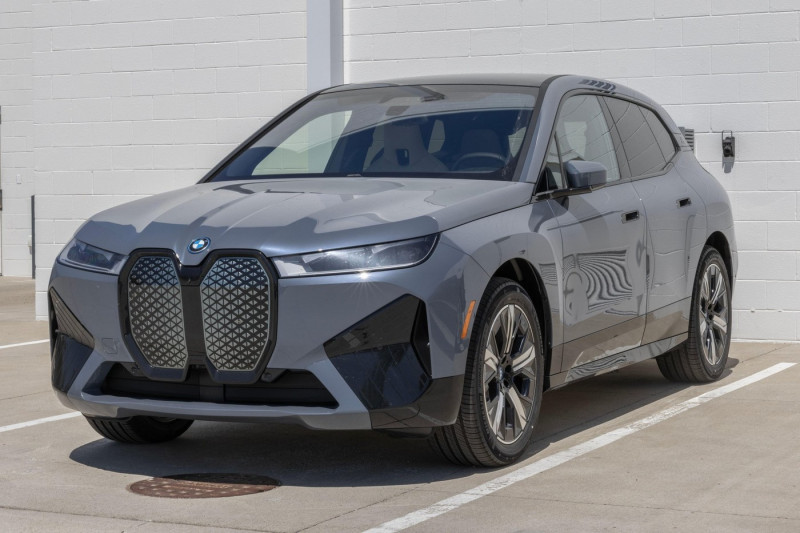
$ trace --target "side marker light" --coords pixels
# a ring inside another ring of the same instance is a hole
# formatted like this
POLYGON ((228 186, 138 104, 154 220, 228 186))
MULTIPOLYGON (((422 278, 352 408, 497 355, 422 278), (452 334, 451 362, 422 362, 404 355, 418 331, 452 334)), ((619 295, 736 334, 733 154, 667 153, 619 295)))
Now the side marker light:
POLYGON ((462 329, 461 335, 461 339, 465 339, 467 336, 471 319, 472 314, 475 306, 476 301, 472 300, 469 305, 466 314, 462 329))

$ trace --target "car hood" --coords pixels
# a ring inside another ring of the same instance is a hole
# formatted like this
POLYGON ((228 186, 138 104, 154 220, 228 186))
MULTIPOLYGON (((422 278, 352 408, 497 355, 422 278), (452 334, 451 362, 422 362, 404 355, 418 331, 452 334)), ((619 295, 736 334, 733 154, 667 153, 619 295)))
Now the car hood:
POLYGON ((531 183, 459 179, 399 179, 354 177, 221 182, 201 184, 135 201, 101 212, 90 219, 78 232, 77 238, 104 249, 123 254, 142 248, 167 248, 175 251, 183 264, 199 264, 207 252, 220 249, 260 249, 267 257, 387 242, 433 234, 488 215, 529 203, 533 190, 531 183), (212 242, 204 254, 190 254, 187 249, 190 241, 205 236, 212 242))

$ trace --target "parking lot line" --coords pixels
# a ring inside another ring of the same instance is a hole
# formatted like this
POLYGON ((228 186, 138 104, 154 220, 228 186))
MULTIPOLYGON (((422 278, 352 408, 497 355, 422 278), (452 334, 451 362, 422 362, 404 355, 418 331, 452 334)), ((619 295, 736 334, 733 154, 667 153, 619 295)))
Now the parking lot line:
POLYGON ((759 381, 794 366, 796 363, 779 363, 762 371, 707 392, 625 426, 611 431, 565 450, 539 460, 459 494, 440 501, 428 507, 415 511, 366 531, 365 533, 392 533, 404 530, 441 515, 497 491, 546 471, 612 443, 622 438, 652 426, 695 407, 759 381))
POLYGON ((45 343, 49 342, 49 339, 40 340, 18 343, 0 346, 0 350, 11 348, 19 347, 38 344, 45 343))
POLYGON ((0 433, 21 429, 42 424, 76 417, 81 416, 81 412, 72 412, 64 414, 47 417, 19 423, 0 427, 0 433))

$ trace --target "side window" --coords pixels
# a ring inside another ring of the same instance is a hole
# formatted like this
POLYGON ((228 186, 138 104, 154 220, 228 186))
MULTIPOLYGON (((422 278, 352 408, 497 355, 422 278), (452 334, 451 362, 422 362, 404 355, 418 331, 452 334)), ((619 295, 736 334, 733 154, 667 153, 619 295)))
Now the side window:
POLYGON ((614 150, 612 137, 600 104, 595 96, 585 95, 568 97, 562 107, 556 125, 556 134, 561 158, 563 162, 574 160, 594 161, 603 164, 607 170, 607 178, 609 182, 620 180, 620 171, 614 150))
POLYGON ((672 158, 676 151, 672 135, 669 132, 661 121, 654 112, 646 108, 641 108, 647 122, 653 132, 661 150, 666 160, 668 161, 672 158))
POLYGON ((660 171, 666 166, 667 159, 659 142, 645 117, 643 111, 649 111, 635 104, 621 99, 605 97, 611 115, 621 139, 632 177, 640 176, 660 171))

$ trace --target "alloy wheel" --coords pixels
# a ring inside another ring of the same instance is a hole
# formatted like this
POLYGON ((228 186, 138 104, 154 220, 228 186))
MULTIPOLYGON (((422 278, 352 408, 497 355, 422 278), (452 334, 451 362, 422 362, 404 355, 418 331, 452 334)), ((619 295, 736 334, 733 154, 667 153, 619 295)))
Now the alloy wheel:
POLYGON ((709 364, 716 365, 723 355, 727 344, 729 311, 728 292, 724 276, 718 265, 712 263, 707 268, 702 278, 698 308, 698 319, 700 339, 704 357, 709 364))
POLYGON ((484 351, 483 382, 483 401, 485 413, 491 430, 500 443, 511 444, 519 439, 528 425, 533 411, 536 385, 535 352, 535 341, 527 315, 518 305, 508 304, 499 309, 492 322, 484 351))

